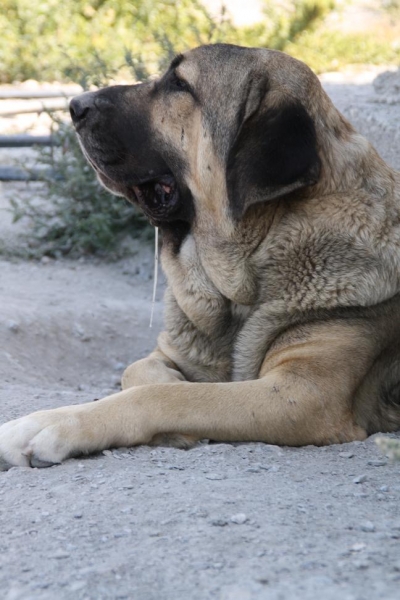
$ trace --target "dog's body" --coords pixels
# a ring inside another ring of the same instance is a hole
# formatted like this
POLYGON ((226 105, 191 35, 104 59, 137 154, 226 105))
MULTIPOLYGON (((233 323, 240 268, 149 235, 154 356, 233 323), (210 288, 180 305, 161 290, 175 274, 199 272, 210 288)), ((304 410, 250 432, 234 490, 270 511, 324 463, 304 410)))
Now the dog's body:
POLYGON ((158 347, 149 357, 131 365, 123 375, 123 391, 95 403, 39 412, 0 427, 0 452, 6 465, 43 465, 61 462, 65 457, 121 445, 164 443, 185 447, 202 438, 229 441, 260 441, 287 445, 324 444, 362 439, 375 432, 400 429, 400 178, 336 110, 307 66, 279 52, 218 45, 199 48, 175 59, 167 73, 158 81, 135 86, 117 86, 77 97, 70 109, 85 152, 105 186, 139 204, 153 223, 163 231, 162 265, 169 283, 166 295, 166 331, 160 335, 158 347))

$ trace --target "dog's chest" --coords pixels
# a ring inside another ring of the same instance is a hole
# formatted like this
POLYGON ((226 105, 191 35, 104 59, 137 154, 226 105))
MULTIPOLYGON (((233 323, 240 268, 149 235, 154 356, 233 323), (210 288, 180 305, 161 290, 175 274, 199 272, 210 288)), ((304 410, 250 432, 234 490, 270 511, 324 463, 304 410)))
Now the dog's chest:
POLYGON ((199 253, 193 236, 189 235, 182 245, 179 253, 174 255, 167 251, 162 256, 162 262, 169 284, 180 307, 187 316, 200 330, 211 334, 216 333, 215 326, 222 323, 226 329, 231 322, 243 321, 250 315, 253 307, 233 301, 225 292, 224 286, 227 275, 223 265, 223 256, 216 257, 215 262, 221 261, 221 268, 217 269, 206 260, 204 256, 199 253))

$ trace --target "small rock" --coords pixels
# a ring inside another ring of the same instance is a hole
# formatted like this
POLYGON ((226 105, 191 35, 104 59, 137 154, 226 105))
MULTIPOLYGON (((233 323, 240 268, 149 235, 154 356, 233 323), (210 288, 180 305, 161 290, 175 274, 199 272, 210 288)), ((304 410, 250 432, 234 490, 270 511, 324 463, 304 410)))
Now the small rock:
POLYGON ((384 485, 380 487, 379 490, 381 492, 387 492, 389 491, 389 487, 386 485, 384 485))
POLYGON ((340 452, 339 455, 340 458, 349 459, 354 457, 354 453, 350 452, 340 452))
POLYGON ((357 560, 353 561, 353 564, 356 569, 363 570, 367 569, 369 567, 369 563, 368 561, 364 559, 359 559, 361 560, 357 560))
POLYGON ((226 479, 226 476, 222 474, 213 473, 209 473, 205 475, 206 478, 210 480, 222 480, 226 479))
POLYGON ((46 589, 50 587, 50 582, 48 581, 41 581, 34 584, 33 587, 37 589, 46 589))
POLYGON ((366 521, 365 523, 361 524, 360 529, 365 532, 375 532, 375 525, 370 521, 366 521))
POLYGON ((240 585, 229 585, 223 587, 221 591, 220 600, 250 600, 254 597, 250 589, 245 588, 240 585))
POLYGON ((15 333, 17 333, 19 330, 19 325, 16 321, 10 320, 8 320, 6 325, 9 330, 15 333))
POLYGON ((248 519, 246 514, 242 513, 239 513, 230 517, 230 519, 232 523, 239 524, 244 524, 248 519))
POLYGON ((357 484, 361 484, 367 481, 367 477, 364 473, 363 475, 357 476, 357 477, 353 479, 353 483, 357 484))
POLYGON ((113 366, 114 371, 119 371, 117 372, 124 370, 126 368, 126 364, 121 362, 115 362, 113 366))
POLYGON ((228 524, 228 520, 224 518, 216 518, 211 520, 211 525, 216 526, 222 527, 227 525, 228 524))
POLYGON ((382 466, 386 466, 387 465, 387 461, 385 460, 371 460, 366 463, 370 466, 378 467, 382 466))
POLYGON ((76 592, 80 591, 86 587, 86 582, 80 581, 76 581, 69 586, 70 591, 75 592, 76 592))
POLYGON ((351 546, 350 550, 354 552, 359 552, 365 549, 366 548, 366 544, 361 542, 357 543, 356 543, 351 546))
POLYGON ((69 558, 70 556, 71 555, 67 552, 60 550, 58 551, 56 551, 52 556, 51 554, 51 558, 62 559, 69 558))
POLYGON ((269 470, 268 468, 269 472, 279 472, 280 470, 280 466, 277 465, 273 465, 269 470))

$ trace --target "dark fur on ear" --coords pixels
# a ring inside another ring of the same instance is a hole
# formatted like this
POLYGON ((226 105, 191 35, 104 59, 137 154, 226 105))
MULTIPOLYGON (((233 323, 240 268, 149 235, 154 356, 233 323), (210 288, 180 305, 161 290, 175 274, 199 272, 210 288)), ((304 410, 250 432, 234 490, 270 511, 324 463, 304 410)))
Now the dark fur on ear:
POLYGON ((311 118, 300 102, 292 101, 284 106, 257 112, 244 122, 229 153, 227 168, 227 178, 228 194, 232 211, 236 218, 240 218, 251 204, 274 199, 290 193, 303 187, 315 184, 318 180, 320 171, 320 160, 317 152, 315 127, 311 118))

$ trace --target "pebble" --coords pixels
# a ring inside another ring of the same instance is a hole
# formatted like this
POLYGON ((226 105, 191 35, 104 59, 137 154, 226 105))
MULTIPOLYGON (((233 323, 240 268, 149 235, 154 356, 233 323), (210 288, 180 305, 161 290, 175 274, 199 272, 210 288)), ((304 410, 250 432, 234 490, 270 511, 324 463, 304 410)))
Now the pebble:
POLYGON ((353 564, 356 569, 363 570, 367 569, 369 567, 369 563, 368 561, 364 559, 359 559, 361 560, 357 560, 353 561, 353 564))
POLYGON ((378 467, 382 466, 386 466, 387 465, 387 461, 385 460, 369 460, 367 464, 370 466, 378 467))
POLYGON ((384 485, 380 487, 379 490, 381 492, 387 492, 389 491, 389 487, 386 485, 384 485))
POLYGON ((71 555, 67 552, 60 550, 58 551, 56 551, 53 555, 49 556, 52 558, 61 559, 69 558, 70 556, 71 555))
POLYGON ((232 523, 239 524, 244 524, 248 519, 247 515, 243 513, 239 513, 232 516, 231 516, 230 520, 232 523))
POLYGON ((19 325, 16 321, 10 320, 9 320, 6 325, 9 330, 15 333, 17 333, 19 330, 19 325))
POLYGON ((340 458, 349 459, 354 457, 354 453, 350 452, 340 452, 339 455, 340 458))
POLYGON ((362 542, 358 542, 358 543, 353 544, 350 549, 351 551, 355 552, 359 552, 365 549, 366 548, 366 544, 362 542))
POLYGON ((222 474, 213 473, 209 473, 205 475, 206 479, 213 480, 222 480, 226 479, 226 476, 222 474))
POLYGON ((375 532, 376 529, 374 524, 370 521, 366 521, 365 523, 361 524, 361 526, 360 527, 362 531, 367 532, 375 532))
POLYGON ((126 367, 125 363, 121 362, 116 362, 113 366, 114 371, 119 371, 117 372, 124 370, 126 367))
POLYGON ((228 524, 228 520, 224 518, 216 518, 211 520, 211 525, 216 526, 222 527, 227 525, 228 524))
POLYGON ((359 484, 363 483, 367 481, 367 475, 363 474, 363 475, 358 476, 353 479, 353 483, 358 484, 359 484))
POLYGON ((76 581, 69 586, 70 591, 75 592, 81 591, 83 589, 87 586, 87 583, 83 581, 76 581))

